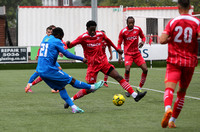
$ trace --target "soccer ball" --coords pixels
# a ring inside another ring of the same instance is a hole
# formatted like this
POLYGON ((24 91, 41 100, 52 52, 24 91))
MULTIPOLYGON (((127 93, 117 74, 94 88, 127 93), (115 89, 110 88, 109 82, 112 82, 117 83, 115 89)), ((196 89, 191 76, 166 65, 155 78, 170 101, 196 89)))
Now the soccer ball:
POLYGON ((123 105, 125 101, 125 99, 123 95, 121 94, 115 94, 113 97, 113 101, 114 105, 119 106, 123 105))

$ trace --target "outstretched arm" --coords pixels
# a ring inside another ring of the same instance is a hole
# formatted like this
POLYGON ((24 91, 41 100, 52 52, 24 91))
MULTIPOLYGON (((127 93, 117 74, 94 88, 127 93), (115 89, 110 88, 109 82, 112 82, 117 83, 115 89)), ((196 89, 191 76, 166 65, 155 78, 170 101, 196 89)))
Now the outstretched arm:
POLYGON ((123 54, 123 50, 120 49, 116 47, 113 43, 109 38, 105 36, 105 38, 104 38, 107 44, 113 47, 119 54, 123 54))
POLYGON ((77 56, 71 53, 67 50, 66 51, 62 45, 57 45, 57 48, 59 52, 60 52, 66 57, 71 59, 83 61, 85 63, 88 61, 84 58, 79 56, 77 56))

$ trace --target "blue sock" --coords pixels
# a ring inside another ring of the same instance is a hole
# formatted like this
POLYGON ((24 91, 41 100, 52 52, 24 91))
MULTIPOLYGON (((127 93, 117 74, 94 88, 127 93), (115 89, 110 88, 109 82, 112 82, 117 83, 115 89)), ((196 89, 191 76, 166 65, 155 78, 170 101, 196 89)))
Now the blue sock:
POLYGON ((59 91, 61 97, 70 107, 75 104, 72 102, 74 101, 72 101, 67 92, 66 89, 62 89, 64 90, 59 91))
POLYGON ((39 75, 36 71, 30 78, 28 82, 28 83, 32 83, 39 75))
POLYGON ((78 81, 80 80, 75 80, 75 82, 72 86, 79 89, 91 89, 91 85, 84 82, 78 81))

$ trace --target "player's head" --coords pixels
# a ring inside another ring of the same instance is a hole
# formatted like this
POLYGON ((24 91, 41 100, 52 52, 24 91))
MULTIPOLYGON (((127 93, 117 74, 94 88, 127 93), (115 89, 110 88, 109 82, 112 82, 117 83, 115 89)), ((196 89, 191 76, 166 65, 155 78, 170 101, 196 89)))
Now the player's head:
POLYGON ((63 28, 57 27, 54 29, 53 30, 52 35, 56 38, 60 39, 61 41, 64 35, 64 33, 62 29, 63 28))
POLYGON ((130 15, 127 19, 127 25, 129 29, 133 29, 135 23, 135 19, 131 16, 130 15))
POLYGON ((182 13, 180 11, 184 10, 185 11, 189 11, 190 7, 190 0, 178 0, 178 7, 180 15, 182 13))
POLYGON ((53 29, 52 30, 56 28, 56 27, 57 26, 53 25, 48 26, 53 29))
POLYGON ((90 36, 94 36, 96 33, 96 27, 97 25, 95 21, 91 20, 89 21, 88 21, 86 25, 88 33, 90 36))
POLYGON ((48 35, 49 37, 52 33, 52 28, 51 27, 47 27, 46 30, 47 37, 48 35))

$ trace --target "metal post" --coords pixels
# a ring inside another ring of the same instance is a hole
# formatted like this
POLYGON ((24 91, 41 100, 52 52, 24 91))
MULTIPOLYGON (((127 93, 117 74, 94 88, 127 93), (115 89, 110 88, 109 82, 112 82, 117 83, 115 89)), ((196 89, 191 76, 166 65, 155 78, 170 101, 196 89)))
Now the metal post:
POLYGON ((97 24, 97 0, 91 0, 92 14, 92 20, 96 22, 97 24))

